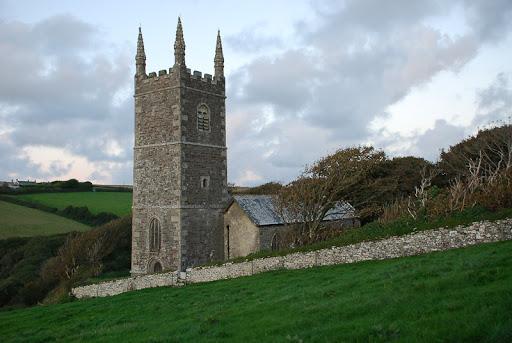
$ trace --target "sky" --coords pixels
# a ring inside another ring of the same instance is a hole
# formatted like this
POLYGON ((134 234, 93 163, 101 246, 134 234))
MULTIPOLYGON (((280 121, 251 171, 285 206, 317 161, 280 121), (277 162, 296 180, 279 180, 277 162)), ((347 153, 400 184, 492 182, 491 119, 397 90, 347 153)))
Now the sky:
POLYGON ((190 69, 212 74, 217 30, 222 32, 227 90, 228 182, 249 186, 271 181, 288 182, 297 176, 306 165, 338 149, 356 145, 371 145, 383 150, 391 157, 413 155, 436 161, 440 151, 494 122, 511 121, 512 109, 512 0, 442 0, 250 1, 73 1, 24 1, 0 0, 0 180, 23 179, 49 180, 74 178, 109 184, 132 184, 134 111, 133 106, 133 81, 137 32, 140 24, 144 37, 148 72, 169 68, 174 64, 173 49, 177 17, 182 18, 186 48, 186 63, 190 69))

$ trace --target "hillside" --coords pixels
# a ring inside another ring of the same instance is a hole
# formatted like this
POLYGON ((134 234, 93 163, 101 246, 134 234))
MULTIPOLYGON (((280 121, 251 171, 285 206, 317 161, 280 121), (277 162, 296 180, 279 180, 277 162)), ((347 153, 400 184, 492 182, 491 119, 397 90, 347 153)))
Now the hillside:
POLYGON ((101 212, 109 212, 115 214, 120 217, 128 215, 131 211, 132 199, 132 193, 128 192, 69 192, 65 193, 42 193, 18 195, 15 197, 25 200, 38 203, 61 210, 69 206, 73 206, 77 207, 86 206, 93 214, 97 214, 101 212))
POLYGON ((91 228, 88 226, 60 216, 30 208, 0 201, 0 239, 12 237, 24 237, 46 235, 51 235, 73 231, 85 231, 91 228))
POLYGON ((124 342, 141 341, 240 341, 251 342, 284 341, 388 341, 397 339, 403 341, 510 341, 512 337, 512 299, 510 295, 512 288, 512 242, 508 241, 406 258, 302 270, 273 272, 245 278, 189 286, 180 289, 170 288, 151 289, 129 293, 110 298, 101 298, 56 305, 0 313, 0 331, 4 341, 90 341, 116 341, 122 337, 124 342))

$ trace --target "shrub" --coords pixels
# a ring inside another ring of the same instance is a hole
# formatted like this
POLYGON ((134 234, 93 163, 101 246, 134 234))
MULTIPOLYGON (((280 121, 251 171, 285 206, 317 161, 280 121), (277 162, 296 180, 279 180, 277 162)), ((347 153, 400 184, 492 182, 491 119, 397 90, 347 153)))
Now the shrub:
POLYGON ((68 218, 72 219, 85 224, 92 226, 99 226, 107 223, 113 220, 118 218, 118 216, 112 213, 103 212, 96 214, 91 213, 89 209, 85 206, 79 207, 71 206, 67 206, 65 209, 56 213, 68 218))
POLYGON ((46 292, 50 289, 52 285, 48 283, 40 283, 38 279, 41 268, 47 259, 55 255, 58 249, 65 242, 65 235, 25 238, 13 238, 0 240, 0 277, 2 281, 0 283, 0 307, 8 305, 13 306, 28 305, 32 305, 43 299, 46 292))
POLYGON ((103 272, 126 270, 130 269, 131 227, 131 217, 124 217, 92 230, 85 232, 72 234, 68 235, 65 243, 59 250, 57 255, 46 262, 41 274, 41 278, 47 280, 57 280, 59 287, 64 287, 68 289, 73 286, 84 282, 88 279, 99 275, 103 272))
POLYGON ((130 267, 131 227, 131 217, 119 219, 87 232, 62 235, 26 238, 13 238, 0 241, 0 307, 11 306, 9 307, 29 306, 39 303, 49 303, 60 302, 66 299, 70 288, 84 281, 88 278, 106 272, 127 272, 130 267))

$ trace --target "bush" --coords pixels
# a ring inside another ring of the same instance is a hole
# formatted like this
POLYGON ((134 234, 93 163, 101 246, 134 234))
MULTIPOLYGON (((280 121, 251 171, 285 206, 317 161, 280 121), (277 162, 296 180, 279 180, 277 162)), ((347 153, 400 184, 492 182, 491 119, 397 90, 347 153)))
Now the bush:
POLYGON ((45 298, 46 295, 51 288, 47 288, 39 279, 35 281, 30 281, 24 285, 22 289, 19 292, 19 296, 21 297, 21 301, 27 306, 31 306, 36 304, 40 301, 45 298))
POLYGON ((95 215, 91 213, 89 209, 85 206, 81 207, 67 206, 65 209, 56 213, 79 222, 92 226, 99 226, 107 223, 113 220, 118 218, 118 216, 112 213, 102 212, 95 215))
POLYGON ((415 219, 422 219, 431 220, 474 208, 481 208, 491 211, 495 211, 512 207, 512 167, 492 175, 492 177, 484 176, 478 176, 474 178, 457 179, 448 187, 441 189, 435 186, 429 188, 420 196, 411 196, 400 199, 385 207, 383 213, 379 219, 380 223, 387 223, 401 218, 408 217, 415 219))
POLYGON ((65 242, 65 235, 57 235, 53 236, 24 238, 13 238, 0 240, 0 280, 0 307, 7 306, 11 306, 32 305, 42 300, 52 284, 38 281, 40 271, 46 260, 56 254, 58 249, 65 242))
POLYGON ((41 274, 42 278, 48 280, 58 280, 59 287, 71 288, 72 286, 83 283, 91 277, 95 277, 104 272, 121 271, 129 270, 130 266, 131 231, 131 217, 125 217, 120 219, 113 221, 101 227, 85 232, 69 235, 64 244, 59 250, 57 255, 46 262, 41 274))
POLYGON ((512 125, 509 123, 501 123, 502 125, 495 127, 479 130, 476 135, 467 138, 449 148, 448 151, 442 151, 438 165, 441 171, 440 177, 438 179, 440 186, 448 186, 451 181, 456 178, 460 178, 464 179, 470 175, 470 171, 468 168, 468 161, 475 161, 483 157, 484 164, 490 165, 494 168, 503 169, 509 168, 512 156, 511 152, 512 146, 512 125))
POLYGON ((52 236, 25 238, 13 238, 0 241, 0 307, 11 307, 30 306, 39 303, 51 303, 65 301, 70 288, 78 284, 86 282, 88 278, 105 273, 127 273, 130 268, 131 236, 131 217, 124 217, 87 232, 52 236))

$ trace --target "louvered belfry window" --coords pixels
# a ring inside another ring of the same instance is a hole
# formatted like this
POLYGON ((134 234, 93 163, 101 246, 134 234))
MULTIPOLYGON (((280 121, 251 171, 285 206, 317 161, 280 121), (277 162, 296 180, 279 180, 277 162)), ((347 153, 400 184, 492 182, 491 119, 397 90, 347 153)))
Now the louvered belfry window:
POLYGON ((160 251, 161 243, 161 232, 160 223, 158 219, 157 218, 153 218, 150 223, 150 230, 149 234, 150 244, 150 251, 155 252, 156 252, 160 251))
POLYGON ((203 131, 209 131, 210 129, 210 115, 208 107, 204 104, 202 104, 198 107, 197 112, 197 120, 198 130, 203 131))

